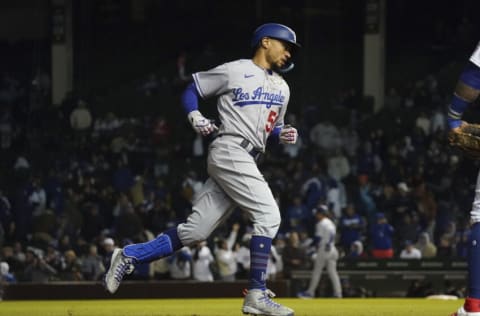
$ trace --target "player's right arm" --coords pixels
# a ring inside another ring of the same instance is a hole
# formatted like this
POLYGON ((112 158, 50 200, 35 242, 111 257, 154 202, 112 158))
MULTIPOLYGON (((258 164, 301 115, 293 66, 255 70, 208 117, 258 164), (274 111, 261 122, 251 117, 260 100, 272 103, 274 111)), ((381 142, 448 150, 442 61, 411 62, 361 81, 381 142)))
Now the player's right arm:
POLYGON ((205 136, 219 129, 217 127, 213 122, 202 115, 198 108, 199 98, 205 99, 214 96, 218 96, 228 91, 228 68, 227 63, 206 71, 197 72, 192 75, 193 79, 193 82, 187 86, 181 97, 181 101, 184 109, 188 116, 189 121, 196 132, 205 136))
POLYGON ((187 113, 188 119, 192 126, 195 131, 200 134, 204 136, 208 135, 215 131, 219 129, 211 120, 204 117, 198 109, 199 94, 194 81, 192 83, 188 85, 184 92, 182 93, 181 100, 184 111, 187 113))

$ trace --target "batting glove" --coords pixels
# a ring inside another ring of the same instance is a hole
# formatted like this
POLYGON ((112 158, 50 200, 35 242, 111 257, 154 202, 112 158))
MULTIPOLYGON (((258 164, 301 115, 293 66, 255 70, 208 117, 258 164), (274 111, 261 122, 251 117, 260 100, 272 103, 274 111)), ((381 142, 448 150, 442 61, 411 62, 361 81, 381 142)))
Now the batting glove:
POLYGON ((208 135, 217 130, 218 130, 218 128, 211 120, 204 117, 198 110, 194 110, 188 114, 188 119, 192 126, 195 131, 200 134, 204 136, 208 135))
POLYGON ((279 135, 279 139, 281 143, 286 144, 295 144, 297 140, 298 136, 298 134, 297 129, 289 125, 285 125, 281 130, 279 135))

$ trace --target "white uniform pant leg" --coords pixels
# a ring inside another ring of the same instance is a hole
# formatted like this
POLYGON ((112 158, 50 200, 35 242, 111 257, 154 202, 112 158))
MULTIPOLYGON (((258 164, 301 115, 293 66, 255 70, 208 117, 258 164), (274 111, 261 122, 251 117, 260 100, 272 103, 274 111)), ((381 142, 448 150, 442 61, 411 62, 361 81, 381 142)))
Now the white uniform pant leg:
POLYGON ((321 278, 322 272, 326 264, 326 260, 325 251, 321 250, 317 251, 317 255, 315 260, 311 278, 307 292, 313 296, 314 296, 320 280, 321 278))
POLYGON ((184 245, 188 246, 207 239, 208 237, 218 225, 222 223, 231 213, 233 209, 233 202, 215 182, 210 177, 205 183, 197 197, 193 202, 192 212, 188 217, 185 223, 180 224, 177 229, 178 236, 184 245))
POLYGON ((477 176, 477 180, 475 189, 475 193, 474 200, 472 205, 472 209, 470 213, 471 221, 473 223, 480 222, 480 171, 477 176))
POLYGON ((335 248, 334 247, 331 251, 331 255, 329 255, 329 259, 327 260, 326 267, 327 272, 331 281, 333 292, 333 296, 339 298, 343 297, 342 296, 342 289, 340 280, 337 269, 338 253, 337 249, 335 248))
POLYGON ((235 139, 227 137, 223 137, 216 140, 211 146, 208 162, 208 168, 209 174, 215 181, 234 202, 235 205, 249 212, 250 218, 253 224, 253 235, 263 236, 271 238, 274 238, 280 225, 280 211, 268 184, 259 170, 255 161, 251 155, 237 143, 239 138, 235 139))

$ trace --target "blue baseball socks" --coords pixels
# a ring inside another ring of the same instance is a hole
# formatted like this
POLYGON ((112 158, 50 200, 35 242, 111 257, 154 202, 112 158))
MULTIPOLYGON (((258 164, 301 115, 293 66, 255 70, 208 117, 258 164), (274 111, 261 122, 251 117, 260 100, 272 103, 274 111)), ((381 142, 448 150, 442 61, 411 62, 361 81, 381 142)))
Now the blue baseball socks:
POLYGON ((177 231, 177 227, 169 229, 152 240, 144 243, 134 244, 126 246, 123 250, 123 254, 128 257, 135 259, 136 263, 141 263, 150 262, 157 259, 171 255, 174 252, 183 247, 183 245, 178 236, 177 231))
POLYGON ((267 276, 266 271, 271 248, 272 240, 271 238, 260 236, 252 236, 250 243, 250 255, 251 259, 250 268, 250 272, 249 289, 257 289, 266 290, 266 282, 267 276))
POLYGON ((464 308, 467 312, 480 312, 480 269, 478 268, 480 265, 480 223, 476 223, 472 225, 471 230, 470 243, 468 257, 468 275, 469 281, 468 296, 465 301, 464 308))

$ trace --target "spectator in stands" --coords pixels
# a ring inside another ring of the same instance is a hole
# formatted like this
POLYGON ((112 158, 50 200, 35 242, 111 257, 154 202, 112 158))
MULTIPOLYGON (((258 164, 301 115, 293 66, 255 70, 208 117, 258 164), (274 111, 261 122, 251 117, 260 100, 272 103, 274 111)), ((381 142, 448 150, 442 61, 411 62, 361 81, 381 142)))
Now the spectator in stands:
POLYGON ((285 224, 289 230, 295 230, 304 229, 308 226, 308 222, 312 220, 312 215, 308 208, 303 202, 301 196, 295 195, 292 199, 292 203, 287 206, 285 213, 285 224))
POLYGON ((26 254, 26 261, 25 259, 26 266, 24 270, 22 279, 26 281, 37 283, 46 283, 50 281, 53 276, 57 274, 57 272, 54 268, 44 261, 42 252, 36 249, 28 248, 26 254))
POLYGON ((237 270, 237 266, 236 255, 233 248, 237 237, 240 226, 237 222, 232 227, 231 231, 227 239, 222 238, 217 241, 215 253, 216 261, 218 266, 218 270, 221 280, 226 281, 234 281, 237 270))
POLYGON ((427 231, 432 237, 436 226, 437 204, 436 198, 431 190, 427 186, 426 182, 422 178, 416 183, 414 194, 414 198, 418 212, 420 224, 423 230, 427 231))
POLYGON ((34 92, 40 97, 44 98, 48 96, 50 94, 51 90, 51 81, 49 73, 40 67, 38 67, 35 73, 35 75, 32 81, 32 84, 34 92))
POLYGON ((291 270, 302 269, 307 269, 307 257, 306 250, 300 246, 300 241, 298 233, 295 231, 289 232, 289 234, 287 243, 282 252, 282 258, 284 265, 284 278, 291 278, 291 270))
POLYGON ((163 146, 168 145, 171 135, 172 130, 172 126, 171 126, 166 118, 162 116, 158 116, 160 117, 155 118, 152 125, 151 132, 153 144, 157 145, 158 146, 163 146))
POLYGON ((213 282, 214 278, 211 267, 215 262, 215 258, 213 256, 211 251, 206 242, 200 242, 194 247, 192 256, 193 262, 193 279, 198 281, 207 282, 213 282))
POLYGON ((369 178, 368 174, 359 174, 357 178, 358 187, 356 188, 355 197, 356 204, 355 207, 359 212, 362 216, 366 217, 369 225, 376 221, 375 215, 377 210, 376 201, 374 195, 374 187, 369 178))
POLYGON ((103 253, 103 265, 104 267, 108 267, 110 264, 110 260, 114 250, 116 246, 115 247, 115 242, 112 238, 108 237, 102 241, 103 253))
POLYGON ((437 247, 432 243, 430 239, 430 235, 426 232, 422 232, 419 237, 418 241, 415 246, 416 248, 420 250, 422 258, 428 259, 433 258, 435 258, 437 253, 437 247))
POLYGON ((14 256, 13 247, 11 246, 3 246, 0 255, 1 260, 6 262, 8 263, 10 268, 17 276, 22 276, 19 274, 22 274, 24 269, 24 261, 20 261, 14 256))
POLYGON ((41 214, 45 210, 47 201, 46 193, 42 185, 39 177, 34 177, 31 182, 30 186, 29 191, 28 201, 33 210, 33 215, 36 216, 41 214))
POLYGON ((317 123, 310 131, 310 142, 318 148, 326 153, 334 152, 334 151, 342 146, 342 139, 339 130, 331 121, 326 121, 317 123))
POLYGON ((363 259, 368 258, 368 254, 364 251, 364 247, 362 242, 359 240, 355 240, 351 245, 348 253, 346 254, 345 258, 350 259, 359 260, 363 259))
POLYGON ((141 84, 140 89, 144 94, 145 96, 149 97, 158 93, 160 88, 160 83, 155 73, 150 73, 145 81, 141 84))
POLYGON ((431 125, 431 134, 436 134, 439 132, 444 132, 446 129, 446 118, 444 112, 444 111, 441 107, 437 107, 433 112, 431 118, 430 117, 431 125))
MULTIPOLYGON (((127 162, 126 162, 121 158, 117 160, 117 167, 115 171, 114 169, 112 182, 113 188, 119 192, 123 193, 127 193, 132 187, 135 183, 135 177, 133 172, 127 162)), ((121 196, 123 200, 127 197, 121 196)))
POLYGON ((360 216, 357 212, 354 204, 348 204, 344 211, 344 214, 341 218, 339 223, 340 237, 340 244, 344 251, 349 251, 353 242, 362 240, 364 237, 363 235, 365 231, 366 227, 366 223, 365 219, 360 216))
POLYGON ((422 258, 421 251, 415 247, 412 241, 410 240, 406 240, 404 244, 404 248, 401 252, 399 257, 401 258, 399 259, 420 259, 422 258))
POLYGON ((81 265, 79 260, 74 250, 71 249, 64 252, 63 257, 63 261, 61 269, 59 273, 61 280, 70 281, 79 281, 84 279, 82 272, 81 265))
POLYGON ((251 262, 250 257, 250 250, 249 246, 251 238, 251 233, 245 233, 242 237, 240 242, 237 242, 234 247, 235 247, 235 255, 237 263, 236 279, 243 279, 248 278, 250 267, 251 262))
POLYGON ((342 145, 343 144, 341 148, 347 157, 351 161, 353 160, 357 153, 360 142, 360 137, 357 130, 351 127, 344 127, 340 129, 341 141, 342 145))
POLYGON ((115 234, 118 240, 128 239, 137 240, 144 229, 142 221, 138 213, 130 202, 122 211, 115 220, 114 225, 115 234))
POLYGON ((413 241, 418 239, 421 229, 421 228, 418 222, 418 217, 416 213, 410 212, 405 213, 401 222, 397 226, 395 230, 395 236, 396 246, 401 246, 407 240, 413 241))
POLYGON ((396 229, 402 222, 404 218, 405 214, 415 211, 415 204, 412 196, 411 191, 406 182, 402 181, 397 184, 397 188, 392 207, 393 207, 392 211, 391 220, 396 229))
POLYGON ((442 259, 446 259, 450 260, 454 255, 454 251, 451 238, 450 237, 446 235, 442 235, 439 240, 439 243, 437 247, 437 258, 442 259))
POLYGON ((95 281, 100 280, 101 276, 104 274, 105 270, 105 266, 104 266, 102 257, 98 253, 97 246, 91 243, 88 247, 88 253, 82 258, 81 263, 81 271, 83 275, 86 280, 93 280, 95 281))
POLYGON ((385 102, 385 109, 393 112, 397 111, 401 108, 402 104, 402 98, 398 93, 396 88, 392 87, 388 88, 388 92, 385 97, 384 104, 385 102))
POLYGON ((379 170, 379 159, 378 154, 373 151, 373 143, 369 140, 365 140, 361 145, 358 150, 354 164, 356 171, 358 176, 365 175, 371 177, 375 175, 379 170))
POLYGON ((337 148, 328 156, 327 161, 327 174, 335 180, 340 181, 350 175, 351 170, 350 163, 347 157, 341 148, 337 148))
POLYGON ((310 176, 301 184, 301 194, 303 198, 305 206, 308 210, 312 209, 320 202, 324 202, 326 198, 327 190, 326 181, 326 177, 323 169, 320 162, 315 162, 311 165, 310 176))
POLYGON ((429 135, 431 131, 431 122, 429 118, 428 119, 427 114, 423 109, 419 114, 415 122, 415 126, 423 131, 424 135, 429 135))
POLYGON ((87 106, 87 104, 84 100, 80 99, 77 103, 77 107, 74 109, 70 115, 70 125, 76 136, 78 140, 84 141, 88 131, 92 126, 93 120, 92 115, 90 111, 87 106))
POLYGON ((115 131, 123 125, 123 121, 117 117, 114 112, 109 112, 105 114, 105 117, 101 117, 97 118, 94 122, 92 135, 96 138, 101 138, 102 140, 108 137, 112 137, 115 131))
POLYGON ((12 210, 12 206, 8 197, 0 187, 0 247, 2 247, 5 240, 10 241, 13 239, 14 228, 14 224, 12 210))
POLYGON ((99 205, 92 203, 88 203, 83 207, 84 217, 82 230, 82 234, 85 239, 90 242, 97 236, 99 232, 106 228, 106 224, 104 216, 100 212, 99 205))
POLYGON ((51 266, 56 270, 58 271, 61 269, 62 261, 62 257, 60 253, 57 249, 57 241, 53 240, 55 241, 52 241, 48 244, 44 258, 45 262, 51 266))
POLYGON ((383 213, 377 213, 376 217, 377 221, 370 229, 370 240, 372 249, 371 252, 373 258, 382 259, 388 259, 393 257, 394 253, 392 246, 392 239, 394 231, 393 227, 388 223, 387 219, 383 213))
POLYGON ((190 248, 185 246, 167 259, 169 266, 170 277, 174 280, 183 280, 191 278, 192 274, 192 256, 190 248))

